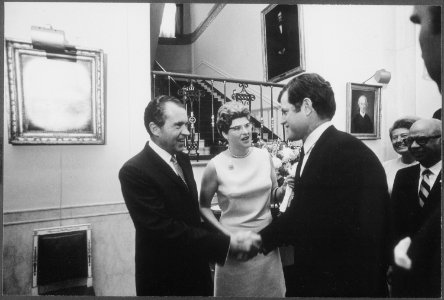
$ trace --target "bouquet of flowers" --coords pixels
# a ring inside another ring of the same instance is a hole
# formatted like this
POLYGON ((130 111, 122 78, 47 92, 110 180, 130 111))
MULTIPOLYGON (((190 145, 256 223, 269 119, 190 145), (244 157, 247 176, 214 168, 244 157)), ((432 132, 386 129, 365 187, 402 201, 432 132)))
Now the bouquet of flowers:
MULTIPOLYGON (((266 149, 270 153, 276 174, 279 187, 282 186, 287 176, 294 176, 296 164, 299 160, 299 155, 301 146, 300 142, 286 142, 279 140, 275 140, 271 142, 266 142, 262 140, 259 140, 255 147, 266 149)), ((291 201, 293 192, 291 188, 287 185, 284 198, 281 203, 272 203, 271 206, 273 214, 277 215, 285 211, 291 201)))

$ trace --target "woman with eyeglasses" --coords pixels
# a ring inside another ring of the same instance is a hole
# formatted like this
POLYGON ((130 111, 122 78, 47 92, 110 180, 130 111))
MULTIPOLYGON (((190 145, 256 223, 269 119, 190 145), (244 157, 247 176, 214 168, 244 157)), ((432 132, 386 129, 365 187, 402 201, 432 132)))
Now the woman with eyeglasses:
POLYGON ((395 177, 398 170, 418 163, 409 151, 408 146, 406 142, 409 134, 409 130, 413 123, 420 118, 414 117, 405 117, 395 121, 393 125, 389 130, 390 137, 393 148, 400 156, 394 159, 389 160, 384 162, 383 166, 385 170, 387 179, 389 194, 391 194, 395 177))
MULTIPOLYGON (((217 229, 228 235, 245 230, 257 232, 267 226, 272 220, 270 209, 270 197, 283 198, 285 187, 278 188, 276 177, 270 154, 265 150, 252 147, 252 125, 249 120, 250 114, 248 108, 238 102, 226 102, 218 111, 216 126, 218 130, 228 143, 228 149, 213 158, 208 164, 204 172, 201 186, 200 201, 201 215, 217 229), (211 202, 215 193, 221 210, 221 215, 218 222, 211 209, 211 202)), ((230 255, 223 266, 216 265, 214 280, 214 296, 259 297, 285 297, 285 283, 279 250, 277 249, 266 256, 260 253, 248 261, 240 261, 230 255)))

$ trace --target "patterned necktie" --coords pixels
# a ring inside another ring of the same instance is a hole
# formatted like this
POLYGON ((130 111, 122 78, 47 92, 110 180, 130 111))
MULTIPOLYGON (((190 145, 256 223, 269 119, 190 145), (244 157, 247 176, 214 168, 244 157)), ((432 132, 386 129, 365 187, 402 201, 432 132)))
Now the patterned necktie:
POLYGON ((295 181, 299 181, 299 180, 301 176, 301 170, 303 162, 303 161, 305 154, 304 148, 302 145, 302 148, 300 150, 300 156, 296 171, 295 180, 295 181))
POLYGON ((171 162, 172 162, 177 173, 179 177, 180 177, 187 187, 188 187, 186 183, 184 175, 182 169, 178 163, 176 158, 174 157, 176 156, 172 156, 171 158, 171 162))
POLYGON ((430 192, 429 176, 431 173, 432 172, 428 169, 425 169, 422 173, 422 178, 423 178, 421 182, 419 192, 418 194, 419 198, 419 202, 422 208, 430 192))

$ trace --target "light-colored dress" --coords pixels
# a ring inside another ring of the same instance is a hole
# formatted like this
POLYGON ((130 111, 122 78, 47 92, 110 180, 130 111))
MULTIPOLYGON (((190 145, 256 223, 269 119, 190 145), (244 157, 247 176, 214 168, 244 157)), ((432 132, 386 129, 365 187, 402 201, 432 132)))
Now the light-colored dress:
MULTIPOLYGON (((218 185, 217 196, 221 212, 220 223, 231 232, 242 230, 250 230, 257 233, 273 221, 269 207, 272 183, 270 178, 271 170, 269 153, 265 150, 252 147, 250 154, 244 158, 234 158, 225 151, 213 158, 213 161, 217 175, 218 185)), ((266 255, 260 254, 245 262, 240 262, 229 256, 224 266, 216 265, 215 274, 215 296, 260 297, 285 297, 285 283, 279 250, 276 249, 266 255)))
POLYGON ((383 162, 383 167, 384 167, 387 179, 388 189, 390 196, 392 191, 395 178, 398 171, 398 170, 414 165, 418 163, 417 161, 412 162, 414 163, 407 164, 403 163, 401 157, 398 157, 398 158, 390 160, 383 162))

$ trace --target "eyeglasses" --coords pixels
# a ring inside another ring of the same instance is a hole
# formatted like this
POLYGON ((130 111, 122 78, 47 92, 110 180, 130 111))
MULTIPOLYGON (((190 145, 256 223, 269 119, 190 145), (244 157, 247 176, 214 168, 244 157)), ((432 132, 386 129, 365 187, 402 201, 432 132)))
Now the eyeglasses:
POLYGON ((240 132, 242 129, 243 128, 248 131, 252 128, 252 124, 250 123, 245 123, 247 124, 230 127, 228 128, 231 129, 236 132, 240 132))
POLYGON ((421 146, 427 145, 426 144, 430 141, 428 140, 439 138, 441 137, 441 135, 437 135, 435 136, 424 136, 408 137, 405 139, 405 143, 409 146, 411 146, 415 140, 417 144, 421 146))

